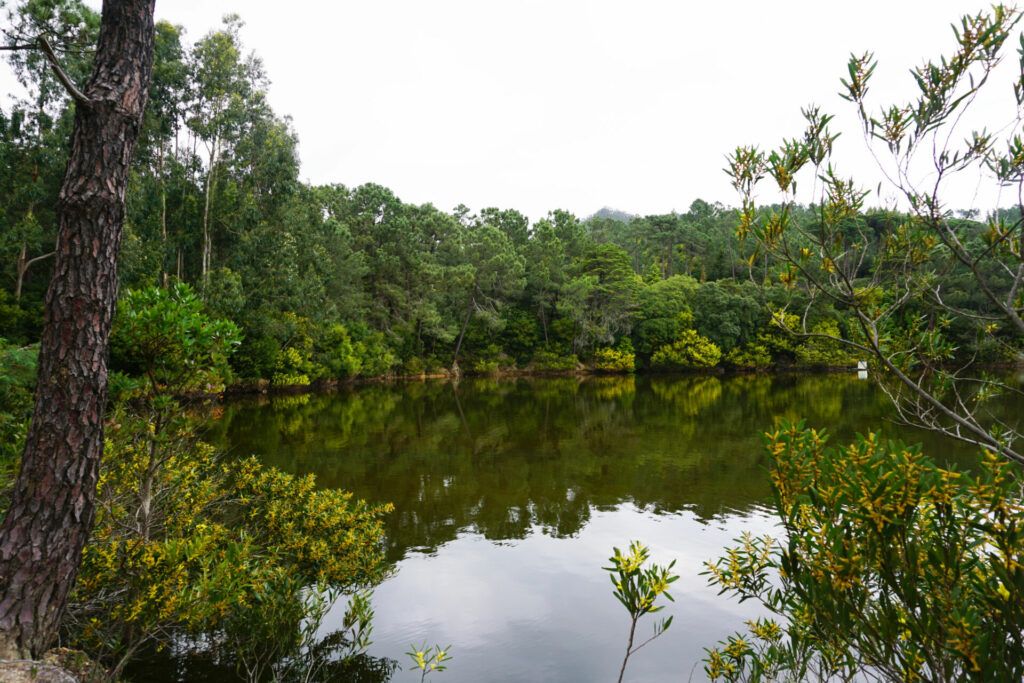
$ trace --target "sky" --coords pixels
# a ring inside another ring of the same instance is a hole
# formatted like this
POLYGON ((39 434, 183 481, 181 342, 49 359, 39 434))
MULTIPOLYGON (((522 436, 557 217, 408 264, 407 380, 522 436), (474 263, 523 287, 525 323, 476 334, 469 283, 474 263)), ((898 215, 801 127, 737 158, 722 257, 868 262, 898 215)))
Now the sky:
MULTIPOLYGON (((849 53, 873 50, 880 63, 872 91, 878 103, 906 100, 914 87, 908 68, 952 48, 951 23, 964 13, 981 10, 987 3, 970 0, 775 0, 692 1, 674 0, 374 0, 331 2, 301 0, 157 0, 157 16, 184 26, 191 41, 218 26, 222 15, 236 11, 246 23, 242 40, 262 58, 271 81, 269 97, 277 112, 291 116, 300 141, 303 178, 315 183, 382 184, 406 201, 450 209, 456 206, 517 208, 535 219, 558 207, 585 216, 606 205, 638 215, 685 210, 696 197, 732 205, 738 201, 723 170, 726 154, 742 143, 768 148, 802 132, 801 106, 814 102, 838 117, 837 167, 872 189, 880 176, 864 145, 851 105, 837 96, 849 53)), ((1016 55, 1010 53, 997 97, 977 103, 981 120, 1003 123, 1014 116, 1009 84, 1016 55)), ((991 200, 976 193, 977 178, 951 194, 952 202, 966 208, 991 200)), ((10 74, 0 66, 0 92, 15 90, 10 74)))

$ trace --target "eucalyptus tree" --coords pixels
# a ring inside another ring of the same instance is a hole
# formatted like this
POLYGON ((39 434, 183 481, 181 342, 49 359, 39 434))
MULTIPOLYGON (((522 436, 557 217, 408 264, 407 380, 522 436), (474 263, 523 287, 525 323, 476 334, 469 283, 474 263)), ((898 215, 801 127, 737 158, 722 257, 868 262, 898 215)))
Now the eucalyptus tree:
POLYGON ((204 283, 212 267, 213 239, 211 222, 212 198, 216 188, 218 167, 223 157, 238 140, 245 117, 245 109, 262 96, 266 81, 261 62, 253 55, 245 56, 240 34, 243 25, 238 15, 227 15, 222 30, 210 32, 195 44, 190 54, 190 75, 192 99, 188 117, 188 126, 198 140, 202 141, 206 149, 206 163, 203 191, 201 262, 200 273, 204 283))
POLYGON ((823 299, 849 314, 855 324, 848 334, 824 335, 809 328, 806 315, 786 316, 787 305, 777 312, 777 321, 802 320, 792 332, 804 336, 827 336, 874 358, 887 380, 882 382, 902 420, 992 450, 1023 463, 1024 454, 1014 442, 1022 425, 1000 422, 986 407, 994 394, 1014 390, 976 368, 977 352, 957 347, 949 333, 954 326, 967 327, 1005 358, 1021 358, 1024 340, 1024 37, 1019 38, 1020 67, 1004 87, 1015 103, 1003 120, 989 121, 989 128, 973 128, 978 97, 992 88, 994 74, 1021 19, 1020 11, 997 4, 991 10, 963 17, 955 27, 952 53, 911 70, 917 92, 910 101, 876 105, 867 97, 877 64, 871 53, 851 56, 840 94, 850 102, 885 181, 878 187, 907 212, 890 226, 868 223, 861 214, 869 193, 834 167, 832 118, 816 107, 805 108, 806 131, 768 154, 750 146, 737 148, 727 170, 742 200, 738 230, 775 269, 775 276, 806 308, 823 299), (975 190, 985 182, 1006 205, 993 205, 982 224, 961 219, 951 208, 947 194, 959 182, 975 190), (814 221, 796 220, 797 183, 805 174, 811 177, 799 187, 812 187, 814 221), (754 204, 754 194, 764 180, 783 194, 783 203, 763 212, 754 204), (966 308, 949 286, 953 282, 979 296, 978 307, 966 308))
POLYGON ((154 33, 154 0, 105 0, 91 73, 83 88, 63 67, 47 32, 3 44, 6 50, 40 50, 74 103, 75 119, 66 173, 56 202, 59 228, 52 281, 46 296, 35 402, 18 475, 0 531, 0 658, 40 655, 54 640, 94 517, 97 478, 103 447, 103 424, 107 392, 107 357, 118 284, 117 265, 130 163, 146 103, 151 74, 154 33))
POLYGON ((155 266, 151 271, 151 277, 166 287, 170 272, 176 263, 181 244, 171 244, 180 240, 181 226, 174 230, 168 225, 176 217, 179 224, 184 222, 176 206, 188 192, 181 185, 185 177, 180 139, 184 121, 189 85, 187 51, 182 41, 183 29, 164 20, 156 24, 152 83, 137 150, 131 197, 141 205, 139 210, 129 212, 133 225, 138 231, 144 223, 152 224, 154 234, 141 234, 155 266))

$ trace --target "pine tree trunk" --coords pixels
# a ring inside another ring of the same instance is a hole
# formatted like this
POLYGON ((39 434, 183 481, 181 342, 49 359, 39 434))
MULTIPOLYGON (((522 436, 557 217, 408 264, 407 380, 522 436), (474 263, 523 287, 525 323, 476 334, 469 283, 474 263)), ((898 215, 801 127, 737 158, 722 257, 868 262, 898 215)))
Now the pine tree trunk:
POLYGON ((53 644, 93 521, 98 468, 102 451, 104 409, 107 396, 108 339, 117 295, 117 257, 120 244, 129 165, 148 93, 152 67, 154 32, 154 0, 105 0, 93 72, 83 93, 78 93, 69 162, 57 202, 59 230, 53 275, 46 298, 34 411, 9 509, 0 529, 0 657, 37 656, 53 644))

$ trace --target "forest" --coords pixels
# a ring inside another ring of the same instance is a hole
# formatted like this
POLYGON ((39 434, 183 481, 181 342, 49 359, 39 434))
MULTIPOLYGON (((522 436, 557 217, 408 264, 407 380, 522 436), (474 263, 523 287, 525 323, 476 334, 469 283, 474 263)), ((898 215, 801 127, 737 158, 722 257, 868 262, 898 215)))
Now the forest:
MULTIPOLYGON (((868 142, 893 157, 896 203, 877 200, 833 167, 833 117, 811 105, 802 111, 805 129, 775 149, 740 146, 725 157, 734 205, 693 199, 685 212, 641 216, 606 207, 587 217, 557 208, 535 217, 512 208, 408 204, 382 184, 318 185, 303 180, 298 133, 287 113, 269 105, 270 78, 236 14, 194 40, 176 23, 154 20, 153 0, 106 0, 100 13, 81 0, 4 1, 2 54, 23 91, 0 103, 0 590, 0 660, 38 660, 72 670, 83 680, 144 680, 161 666, 167 681, 230 675, 248 681, 390 680, 399 662, 374 650, 374 595, 416 551, 432 559, 471 533, 502 542, 540 536, 579 543, 589 524, 611 512, 737 524, 745 531, 718 560, 703 557, 699 581, 764 613, 703 651, 704 674, 711 680, 1020 680, 1024 672, 1024 531, 1020 493, 1020 364, 1024 355, 1024 107, 1024 35, 1012 91, 1017 105, 1009 139, 957 126, 1015 37, 1022 13, 1002 5, 955 23, 952 55, 914 69, 914 100, 874 110, 864 104, 876 63, 872 54, 852 55, 841 85, 868 142), (947 205, 941 197, 947 177, 976 169, 1018 198, 983 210, 947 205), (909 430, 937 452, 883 438, 866 419, 909 430), (746 525, 770 509, 775 537, 749 534, 746 525), (335 456, 374 453, 373 458, 320 462, 322 445, 335 456), (734 431, 756 418, 760 447, 734 431), (838 374, 869 367, 870 386, 838 374), (807 425, 795 411, 825 415, 829 425, 807 425), (231 403, 246 392, 268 404, 231 403)), ((657 620, 650 640, 635 631, 687 582, 641 542, 623 540, 603 569, 630 618, 620 683, 639 649, 668 633, 674 617, 657 620)), ((431 641, 411 646, 404 662, 421 681, 443 676, 455 648, 431 641)))
MULTIPOLYGON (((575 370, 580 363, 598 371, 669 370, 720 366, 758 370, 773 366, 850 366, 850 355, 836 343, 792 338, 771 316, 785 304, 815 330, 849 335, 849 312, 827 300, 794 299, 777 266, 755 258, 755 249, 736 240, 737 210, 696 199, 685 213, 631 218, 615 211, 583 219, 558 209, 533 222, 515 209, 417 206, 404 203, 384 186, 311 186, 301 181, 296 135, 286 115, 272 111, 265 98, 269 83, 258 56, 245 50, 241 18, 227 16, 223 25, 188 45, 178 26, 156 24, 153 83, 129 181, 120 272, 121 291, 185 284, 200 297, 211 314, 238 324, 241 341, 231 360, 230 383, 264 380, 277 385, 300 385, 325 380, 448 372, 485 373, 520 367, 543 371, 575 370)), ((18 57, 12 63, 31 96, 0 114, 3 238, 0 266, 5 280, 1 336, 19 347, 38 338, 56 228, 53 201, 63 174, 73 116, 68 99, 41 58, 18 57)), ((865 274, 884 236, 905 218, 894 211, 866 210, 851 229, 867 233, 865 274)), ((999 345, 965 328, 953 331, 960 352, 1000 360, 999 345)), ((985 299, 953 274, 946 287, 959 306, 983 311, 985 299)), ((98 20, 85 6, 74 7, 74 40, 92 43, 98 20)), ((129 373, 138 366, 129 349, 114 345, 113 368, 129 373)), ((980 241, 987 227, 969 214, 960 222, 969 239, 980 241)), ((817 214, 814 205, 796 207, 793 220, 810 224, 817 214)), ((88 60, 67 65, 73 73, 88 73, 88 60)))

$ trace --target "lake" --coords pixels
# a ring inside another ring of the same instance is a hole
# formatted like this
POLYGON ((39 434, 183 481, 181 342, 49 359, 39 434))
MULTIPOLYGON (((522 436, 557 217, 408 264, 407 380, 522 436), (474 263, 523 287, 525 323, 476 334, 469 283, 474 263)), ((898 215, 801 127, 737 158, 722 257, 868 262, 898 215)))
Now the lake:
MULTIPOLYGON (((265 462, 292 473, 315 473, 321 486, 345 488, 370 501, 396 504, 387 522, 387 555, 396 573, 375 591, 374 656, 397 659, 406 668, 395 673, 393 681, 417 681, 403 654, 414 643, 452 644, 450 669, 430 679, 444 683, 492 681, 614 681, 621 661, 628 629, 628 616, 612 595, 604 566, 613 548, 637 538, 650 546, 654 562, 676 561, 675 601, 663 614, 676 616, 671 631, 631 658, 626 680, 645 682, 703 680, 702 650, 742 627, 754 609, 716 595, 699 572, 742 532, 771 533, 774 526, 761 434, 781 418, 806 419, 809 426, 827 427, 835 444, 871 428, 910 442, 922 442, 934 459, 969 468, 974 449, 889 423, 892 408, 874 384, 846 374, 757 376, 605 377, 421 382, 364 386, 326 395, 287 396, 227 404, 211 424, 207 438, 233 455, 256 454, 265 462)), ((338 604, 328 617, 324 632, 337 628, 345 606, 338 604)), ((637 632, 649 634, 654 618, 648 616, 637 632)))

